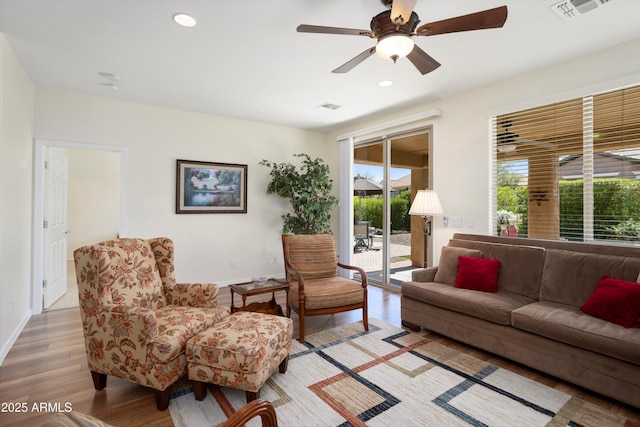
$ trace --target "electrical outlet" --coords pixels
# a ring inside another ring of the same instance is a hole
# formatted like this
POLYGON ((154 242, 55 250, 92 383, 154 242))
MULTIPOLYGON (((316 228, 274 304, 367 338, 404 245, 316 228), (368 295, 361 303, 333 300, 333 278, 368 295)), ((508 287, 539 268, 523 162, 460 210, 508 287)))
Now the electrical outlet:
POLYGON ((235 259, 231 259, 231 268, 236 268, 237 264, 237 260, 235 259))
POLYGON ((274 256, 272 258, 272 264, 277 264, 277 258, 278 257, 274 256))

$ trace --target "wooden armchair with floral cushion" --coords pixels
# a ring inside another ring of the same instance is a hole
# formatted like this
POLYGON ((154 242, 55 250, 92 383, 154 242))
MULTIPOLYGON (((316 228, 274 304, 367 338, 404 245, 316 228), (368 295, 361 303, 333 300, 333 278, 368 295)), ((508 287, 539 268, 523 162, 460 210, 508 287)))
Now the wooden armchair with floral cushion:
POLYGON ((368 331, 368 316, 367 277, 365 271, 361 268, 340 263, 337 260, 334 237, 330 234, 318 234, 314 235, 282 235, 282 239, 286 274, 286 279, 289 284, 287 315, 293 310, 299 315, 300 342, 304 342, 305 332, 305 317, 310 316, 336 313, 358 309, 362 309, 362 318, 364 329, 368 331), (345 278, 338 275, 338 267, 359 272, 361 277, 361 282, 345 278))
POLYGON ((79 248, 74 253, 82 320, 88 363, 96 390, 105 389, 107 375, 112 375, 155 389, 158 410, 165 410, 169 403, 169 386, 185 374, 187 365, 185 351, 187 341, 196 334, 208 328, 229 315, 229 308, 217 306, 218 287, 214 284, 176 284, 173 260, 174 251, 173 242, 167 238, 142 239, 132 238, 122 238, 103 242, 79 248))

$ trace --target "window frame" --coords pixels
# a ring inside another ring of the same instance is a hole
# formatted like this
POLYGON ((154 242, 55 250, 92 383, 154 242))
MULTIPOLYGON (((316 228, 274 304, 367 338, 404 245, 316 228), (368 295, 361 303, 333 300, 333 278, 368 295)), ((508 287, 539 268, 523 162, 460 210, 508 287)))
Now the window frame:
MULTIPOLYGON (((490 201, 489 208, 490 227, 493 235, 498 229, 498 166, 504 161, 499 161, 500 151, 504 160, 504 150, 499 149, 500 143, 504 143, 504 137, 499 136, 502 130, 499 122, 510 115, 526 114, 529 110, 533 111, 568 102, 581 101, 582 125, 582 147, 579 154, 582 162, 582 204, 582 241, 589 242, 596 241, 600 243, 625 244, 633 243, 633 240, 611 240, 596 239, 594 227, 594 185, 594 139, 598 137, 593 124, 599 119, 594 116, 594 98, 611 95, 614 97, 619 91, 624 99, 624 91, 632 91, 631 105, 638 108, 640 98, 637 94, 640 90, 639 78, 635 83, 616 88, 584 93, 578 97, 557 99, 550 103, 541 103, 532 107, 521 109, 522 105, 519 107, 492 113, 489 118, 491 161, 490 201)), ((640 133, 634 129, 629 140, 633 150, 640 150, 640 133)), ((631 129, 636 123, 640 123, 640 117, 638 113, 633 112, 629 114, 632 119, 631 129)), ((577 147, 576 141, 566 147, 559 145, 551 146, 551 150, 560 151, 568 147, 577 147)), ((559 188, 560 178, 554 175, 551 185, 559 188)), ((560 195, 558 190, 557 195, 553 194, 555 204, 560 206, 560 195)), ((624 147, 627 142, 623 136, 619 141, 614 143, 624 147)), ((547 236, 553 238, 559 238, 562 231, 558 224, 557 231, 558 236, 547 236)), ((559 225, 562 216, 558 207, 557 220, 559 225)), ((530 193, 526 211, 530 211, 531 197, 530 193)), ((550 151, 546 155, 552 157, 554 152, 550 151)), ((610 153, 600 147, 599 150, 605 153, 610 153)), ((554 166, 552 173, 556 172, 558 166, 554 166)), ((623 111, 625 103, 623 99, 622 105, 623 111)), ((531 172, 527 171, 527 180, 531 172)), ((626 117, 623 112, 622 121, 626 117)), ((604 113, 610 112, 603 108, 604 113)), ((555 157, 559 162, 560 156, 555 157)), ((618 220, 625 221, 624 217, 618 220)), ((630 157, 635 158, 635 153, 630 157)), ((609 145, 603 144, 605 148, 609 145)))

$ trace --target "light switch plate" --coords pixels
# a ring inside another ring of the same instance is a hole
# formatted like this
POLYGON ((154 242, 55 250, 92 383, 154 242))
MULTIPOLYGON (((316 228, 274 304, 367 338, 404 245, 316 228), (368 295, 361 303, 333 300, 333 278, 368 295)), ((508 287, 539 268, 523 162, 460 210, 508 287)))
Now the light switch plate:
POLYGON ((462 220, 461 216, 449 216, 449 227, 458 227, 458 228, 462 227, 462 220))

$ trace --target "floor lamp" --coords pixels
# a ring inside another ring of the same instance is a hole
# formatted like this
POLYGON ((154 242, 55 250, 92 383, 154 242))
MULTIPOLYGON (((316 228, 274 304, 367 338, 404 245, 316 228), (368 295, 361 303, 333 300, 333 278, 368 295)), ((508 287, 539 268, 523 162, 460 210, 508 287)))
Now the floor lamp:
POLYGON ((443 211, 437 194, 434 190, 418 190, 416 197, 414 199, 409 212, 410 215, 422 216, 424 223, 424 240, 423 263, 423 268, 428 268, 427 259, 428 238, 431 234, 432 222, 432 217, 435 215, 442 215, 443 211))

